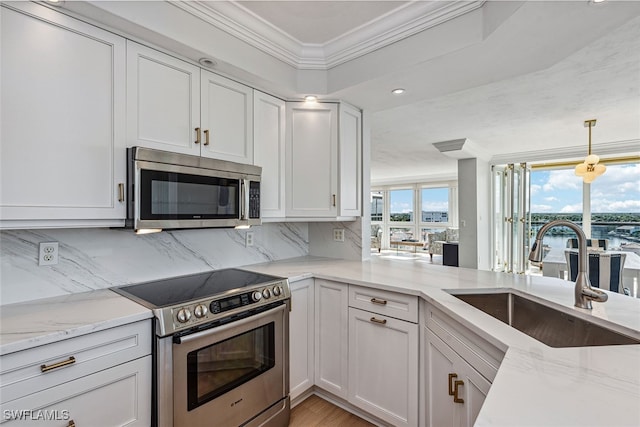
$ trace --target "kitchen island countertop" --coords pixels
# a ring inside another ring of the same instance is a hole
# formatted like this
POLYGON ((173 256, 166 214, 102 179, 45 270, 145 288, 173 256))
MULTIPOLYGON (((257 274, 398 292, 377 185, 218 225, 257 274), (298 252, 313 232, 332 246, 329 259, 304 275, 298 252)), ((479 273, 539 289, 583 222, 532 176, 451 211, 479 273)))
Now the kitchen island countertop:
POLYGON ((439 266, 423 261, 376 258, 369 262, 362 262, 306 257, 244 267, 264 273, 289 277, 291 281, 314 277, 417 295, 444 311, 476 333, 505 352, 505 356, 476 421, 475 426, 640 426, 640 345, 569 348, 551 348, 472 307, 449 294, 444 290, 508 288, 551 303, 563 311, 601 324, 640 340, 640 299, 610 293, 607 303, 595 303, 592 311, 574 308, 573 283, 559 279, 537 276, 514 275, 469 269, 439 266))

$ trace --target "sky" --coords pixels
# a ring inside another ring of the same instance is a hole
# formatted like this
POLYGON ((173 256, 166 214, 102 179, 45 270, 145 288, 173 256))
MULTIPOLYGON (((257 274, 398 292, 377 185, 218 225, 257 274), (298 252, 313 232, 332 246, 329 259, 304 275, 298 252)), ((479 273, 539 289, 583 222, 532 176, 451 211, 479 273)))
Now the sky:
MULTIPOLYGON (((448 197, 449 189, 445 187, 446 188, 436 188, 422 189, 422 211, 433 211, 448 212, 448 197)), ((392 190, 390 193, 390 213, 404 213, 413 211, 413 189, 408 189, 406 190, 392 190)))
MULTIPOLYGON (((640 164, 632 165, 608 165, 605 173, 591 183, 591 213, 640 213, 640 164)), ((582 213, 582 180, 574 174, 573 168, 568 170, 537 171, 531 172, 531 213, 582 213)))

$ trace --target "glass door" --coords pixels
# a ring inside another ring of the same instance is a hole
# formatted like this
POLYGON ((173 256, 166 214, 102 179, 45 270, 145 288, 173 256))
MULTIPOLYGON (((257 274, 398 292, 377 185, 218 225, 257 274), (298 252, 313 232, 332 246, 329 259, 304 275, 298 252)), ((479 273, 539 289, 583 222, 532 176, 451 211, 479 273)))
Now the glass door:
POLYGON ((525 163, 493 166, 493 189, 494 235, 493 265, 494 271, 501 271, 520 274, 524 274, 528 268, 528 255, 530 247, 531 222, 530 217, 530 167, 525 163))

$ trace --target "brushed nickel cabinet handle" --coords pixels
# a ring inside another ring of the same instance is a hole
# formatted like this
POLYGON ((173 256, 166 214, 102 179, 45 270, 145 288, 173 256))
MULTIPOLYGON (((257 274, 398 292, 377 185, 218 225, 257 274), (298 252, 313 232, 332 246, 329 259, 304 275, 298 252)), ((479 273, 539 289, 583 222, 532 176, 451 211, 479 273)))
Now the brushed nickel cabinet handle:
POLYGON ((386 319, 378 319, 374 317, 372 317, 371 316, 370 321, 376 323, 383 325, 384 325, 388 322, 387 321, 386 319))
POLYGON ((464 385, 464 382, 460 380, 458 380, 454 382, 454 402, 457 403, 464 403, 464 399, 458 397, 459 387, 464 385))
POLYGON ((118 200, 119 202, 123 202, 125 201, 124 190, 124 183, 119 183, 118 186, 118 200))
POLYGON ((334 193, 332 196, 333 203, 332 201, 334 208, 336 205, 336 196, 334 193))
POLYGON ((452 396, 454 395, 453 382, 452 380, 456 378, 457 378, 457 374, 453 373, 449 373, 448 376, 448 382, 449 388, 448 393, 451 397, 452 396))
POLYGON ((196 133, 196 137, 195 144, 199 144, 201 141, 201 128, 197 127, 198 128, 195 128, 196 133))
POLYGON ((210 141, 210 132, 207 128, 207 130, 204 130, 205 138, 204 146, 209 145, 210 141))
POLYGON ((76 361, 75 357, 71 356, 69 359, 49 365, 42 364, 40 368, 41 368, 41 372, 46 372, 72 364, 76 361))
POLYGON ((386 305, 387 303, 387 301, 386 300, 378 299, 374 297, 375 298, 371 298, 370 302, 376 304, 381 305, 386 305))

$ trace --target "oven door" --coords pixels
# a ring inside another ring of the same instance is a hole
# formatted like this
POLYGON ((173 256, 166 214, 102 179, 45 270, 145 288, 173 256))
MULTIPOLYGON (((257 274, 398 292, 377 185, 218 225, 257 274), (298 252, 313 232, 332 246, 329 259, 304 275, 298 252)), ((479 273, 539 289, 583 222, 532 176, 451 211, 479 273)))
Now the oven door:
POLYGON ((217 327, 181 337, 173 343, 173 421, 175 426, 202 426, 206 425, 237 426, 243 424, 288 396, 288 304, 284 304, 258 314, 217 327))

